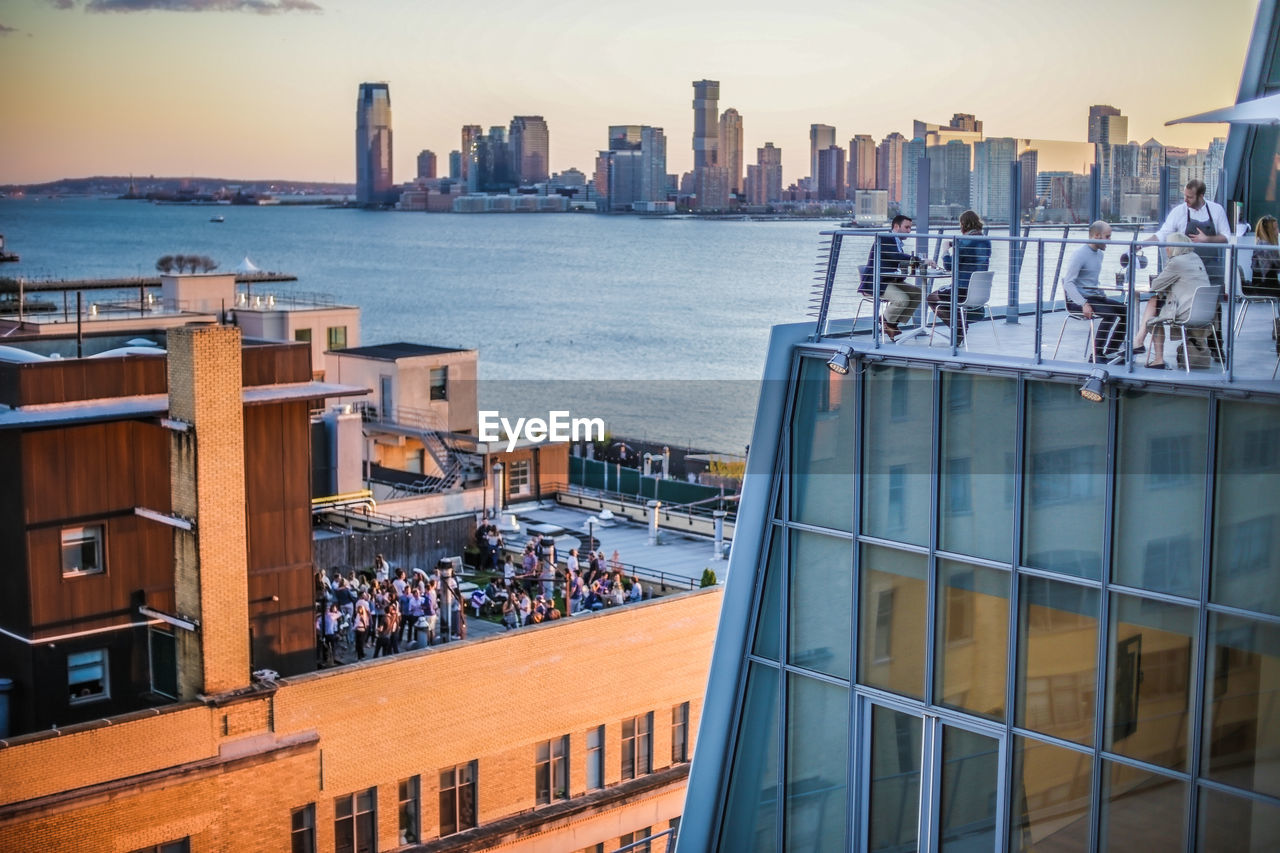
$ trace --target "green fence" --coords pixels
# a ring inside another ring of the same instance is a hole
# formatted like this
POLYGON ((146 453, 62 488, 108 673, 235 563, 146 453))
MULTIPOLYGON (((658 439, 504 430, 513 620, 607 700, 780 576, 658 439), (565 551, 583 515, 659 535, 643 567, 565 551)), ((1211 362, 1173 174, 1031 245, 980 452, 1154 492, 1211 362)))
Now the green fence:
POLYGON ((719 487, 642 476, 638 470, 596 460, 591 460, 570 456, 570 482, 574 485, 648 499, 657 499, 666 504, 686 504, 720 496, 719 487))

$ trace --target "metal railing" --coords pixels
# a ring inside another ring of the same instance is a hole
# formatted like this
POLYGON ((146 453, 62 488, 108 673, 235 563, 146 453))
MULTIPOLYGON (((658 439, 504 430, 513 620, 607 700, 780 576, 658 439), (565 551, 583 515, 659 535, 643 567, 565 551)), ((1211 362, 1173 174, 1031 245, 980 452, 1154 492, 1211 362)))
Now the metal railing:
MULTIPOLYGON (((1093 244, 1104 246, 1099 284, 1125 305, 1126 334, 1111 365, 1131 372, 1145 363, 1132 355, 1133 331, 1139 328, 1142 306, 1150 295, 1149 282, 1164 265, 1164 247, 1177 246, 1219 252, 1224 270, 1220 284, 1225 285, 1219 310, 1219 352, 1215 352, 1224 382, 1233 382, 1243 366, 1250 379, 1274 378, 1280 363, 1270 347, 1264 354, 1237 346, 1242 341, 1256 343, 1256 328, 1239 329, 1237 321, 1242 305, 1242 271, 1249 271, 1252 254, 1259 248, 1251 243, 1196 244, 1157 242, 1139 226, 1116 224, 1110 240, 1089 239, 1086 226, 1034 226, 1012 235, 995 230, 983 237, 992 248, 988 268, 995 274, 990 299, 981 309, 981 320, 1013 326, 1028 320, 1033 334, 991 347, 984 343, 981 351, 1030 358, 1035 364, 1052 358, 1062 333, 1056 324, 1046 332, 1045 321, 1050 316, 1068 323, 1063 284, 1067 260, 1080 245, 1093 244), (1136 259, 1141 255, 1149 259, 1145 270, 1136 259)), ((841 229, 826 232, 810 298, 810 316, 815 319, 818 338, 870 333, 873 350, 888 344, 877 318, 885 298, 885 274, 899 271, 880 263, 881 243, 875 238, 888 232, 868 229, 841 229), (871 287, 864 286, 863 266, 871 287)), ((944 241, 953 241, 959 236, 954 229, 900 235, 907 251, 923 259, 938 260, 944 241)), ((957 269, 937 283, 951 287, 950 316, 957 317, 958 299, 956 285, 957 269)), ((962 345, 948 325, 939 324, 936 331, 954 355, 962 345)), ((922 300, 915 317, 927 318, 931 312, 922 300)), ((977 350, 973 334, 966 349, 977 350)), ((977 320, 970 320, 972 330, 981 329, 977 320)), ((923 324, 914 330, 915 337, 924 333, 923 324)), ((1078 352, 1063 357, 1080 361, 1078 352)))
POLYGON ((675 849, 677 830, 673 828, 668 828, 616 849, 611 853, 669 853, 675 849))

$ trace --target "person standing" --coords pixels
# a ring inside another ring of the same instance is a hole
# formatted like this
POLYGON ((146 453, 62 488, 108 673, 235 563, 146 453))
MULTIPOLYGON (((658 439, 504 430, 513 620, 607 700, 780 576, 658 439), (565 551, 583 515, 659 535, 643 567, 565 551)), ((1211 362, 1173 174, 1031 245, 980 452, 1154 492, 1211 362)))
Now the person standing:
POLYGON ((1184 202, 1176 206, 1171 210, 1158 231, 1148 241, 1168 242, 1170 235, 1183 232, 1195 245, 1193 249, 1203 262, 1211 284, 1225 285, 1226 250, 1212 246, 1227 243, 1230 226, 1223 206, 1205 198, 1206 185, 1200 179, 1193 179, 1187 183, 1184 189, 1184 202))
POLYGON ((1093 362, 1106 362, 1109 358, 1109 349, 1118 348, 1124 339, 1126 303, 1108 298, 1100 286, 1099 277, 1103 255, 1112 233, 1111 225, 1099 219, 1090 225, 1088 233, 1090 238, 1100 241, 1083 244, 1077 247, 1068 261, 1063 273, 1064 291, 1069 312, 1082 314, 1087 319, 1098 317, 1100 321, 1093 340, 1093 362))
POLYGON ((354 619, 355 635, 355 644, 357 656, 357 660, 363 660, 365 656, 365 651, 371 624, 370 608, 367 593, 362 592, 356 602, 354 619))

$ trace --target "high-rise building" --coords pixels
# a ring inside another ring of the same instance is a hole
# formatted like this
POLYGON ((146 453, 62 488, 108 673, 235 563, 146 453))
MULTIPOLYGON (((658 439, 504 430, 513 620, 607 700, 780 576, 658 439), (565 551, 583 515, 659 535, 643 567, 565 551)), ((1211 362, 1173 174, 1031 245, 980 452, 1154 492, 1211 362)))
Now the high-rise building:
POLYGON ((693 147, 695 172, 700 168, 720 165, 719 154, 719 124, 718 115, 719 81, 703 80, 692 83, 695 96, 693 101, 694 119, 693 147))
POLYGON ((725 210, 730 206, 729 177, 728 169, 722 166, 711 166, 697 170, 695 187, 696 205, 699 210, 725 210))
POLYGON ((1037 198, 1036 187, 1036 176, 1038 172, 1038 150, 1030 149, 1019 154, 1021 192, 1020 197, 1020 210, 1027 211, 1033 209, 1037 198))
POLYGON ((460 177, 470 188, 473 165, 475 159, 477 142, 483 134, 483 128, 478 125, 464 125, 461 129, 461 153, 462 169, 460 177))
POLYGON ((641 126, 641 154, 639 200, 649 202, 667 201, 666 142, 664 131, 662 127, 641 126))
POLYGON ((356 201, 362 205, 390 204, 394 199, 392 157, 392 145, 391 108, 388 84, 384 82, 359 84, 356 118, 356 201))
POLYGON ((1118 108, 1108 105, 1093 105, 1089 107, 1087 137, 1087 141, 1091 143, 1108 144, 1127 141, 1127 117, 1123 116, 1118 108))
POLYGON ((876 145, 874 139, 868 134, 857 134, 849 141, 849 164, 847 174, 848 183, 851 190, 872 189, 876 187, 876 145))
POLYGON ((1217 194, 1219 181, 1223 167, 1226 147, 1226 138, 1215 137, 1211 142, 1206 152, 1204 175, 1203 179, 1206 185, 1206 198, 1214 198, 1217 194))
POLYGON ((877 151, 876 188, 888 190, 888 200, 890 204, 900 204, 902 200, 902 178, 903 152, 907 139, 900 133, 895 131, 887 135, 881 142, 877 151))
POLYGON ((720 161, 729 171, 730 193, 741 193, 742 187, 744 153, 743 146, 743 126, 742 117, 735 108, 729 108, 720 117, 720 161))
POLYGON ((460 182, 464 180, 464 162, 462 152, 458 150, 452 150, 449 154, 449 175, 452 180, 460 182))
POLYGON ((811 163, 809 176, 812 182, 811 189, 817 189, 818 173, 818 158, 819 152, 836 145, 836 130, 833 126, 822 124, 811 124, 809 134, 811 163))
POLYGON ((846 187, 845 168, 846 162, 844 149, 832 144, 818 153, 818 168, 816 174, 818 200, 843 200, 846 196, 846 187))
POLYGON ((614 125, 608 127, 608 150, 638 150, 642 147, 643 131, 643 125, 614 125))
POLYGON ((642 125, 613 125, 608 128, 608 151, 600 151, 597 161, 597 189, 605 198, 604 209, 612 211, 629 211, 636 202, 666 201, 666 139, 662 128, 642 125))
POLYGON ((952 139, 944 145, 929 149, 932 171, 931 178, 938 178, 932 181, 931 195, 942 204, 968 207, 971 202, 971 144, 959 139, 952 139), (934 161, 938 162, 942 168, 933 165, 934 161))
POLYGON ((987 139, 974 145, 974 168, 972 184, 973 208, 985 221, 1008 221, 1010 209, 1010 165, 1016 158, 1016 144, 1013 138, 1004 137, 987 139))
POLYGON ((902 195, 900 211, 905 214, 921 220, 929 211, 921 209, 923 199, 919 197, 920 170, 921 162, 927 155, 927 149, 924 139, 917 137, 906 143, 903 151, 902 174, 902 195))
POLYGON ((757 149, 756 177, 752 184, 749 202, 753 204, 771 204, 780 201, 782 197, 782 150, 774 146, 773 142, 766 142, 764 146, 757 149))
POLYGON ((437 157, 435 153, 429 150, 424 149, 419 154, 417 158, 417 176, 418 180, 433 179, 437 177, 437 157))
POLYGON ((520 184, 528 184, 546 182, 549 174, 549 131, 543 116, 514 116, 510 124, 509 142, 514 179, 520 184))
POLYGON ((943 146, 953 140, 960 140, 971 145, 983 139, 983 123, 969 114, 954 114, 949 124, 941 125, 917 120, 913 121, 913 136, 922 138, 928 147, 943 146))

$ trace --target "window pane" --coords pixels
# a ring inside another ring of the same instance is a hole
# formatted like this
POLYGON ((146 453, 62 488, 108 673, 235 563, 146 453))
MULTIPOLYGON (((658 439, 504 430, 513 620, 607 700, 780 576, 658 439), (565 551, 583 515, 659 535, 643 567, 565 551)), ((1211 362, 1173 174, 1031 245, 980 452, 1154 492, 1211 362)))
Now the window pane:
POLYGON ((604 754, 603 750, 604 726, 600 726, 587 732, 587 737, 588 756, 587 761, 587 789, 594 790, 603 787, 604 767, 604 754))
POLYGON ((871 761, 869 833, 869 851, 906 851, 915 849, 918 835, 922 752, 922 718, 873 704, 871 727, 871 761))
POLYGON ((1210 613, 1208 669, 1206 680, 1207 719, 1204 740, 1207 775, 1221 782, 1280 797, 1280 681, 1280 627, 1252 620, 1210 613))
POLYGON ((778 770, 777 758, 778 744, 778 672, 773 668, 750 663, 742 716, 736 742, 720 834, 718 850, 764 853, 777 850, 776 830, 778 770))
POLYGON ((1273 853, 1280 838, 1280 807, 1255 801, 1206 788, 1200 790, 1200 807, 1198 815, 1199 837, 1198 850, 1202 853, 1273 853))
POLYGON ((786 797, 784 823, 786 830, 786 850, 842 851, 848 848, 846 840, 848 731, 850 694, 847 689, 792 674, 789 678, 787 729, 786 797))
POLYGON ((476 826, 476 782, 475 763, 472 762, 460 768, 460 774, 458 794, 458 825, 460 829, 472 828, 476 826))
POLYGON ((855 378, 852 373, 841 376, 828 369, 824 361, 817 359, 802 359, 792 424, 790 486, 792 520, 852 532, 853 514, 853 455, 856 421, 855 378))
POLYGON ((788 627, 790 641, 788 662, 846 679, 851 678, 852 541, 793 529, 790 533, 791 542, 788 627))
POLYGON ((1100 850, 1130 853, 1135 850, 1157 851, 1182 849, 1187 799, 1186 782, 1113 762, 1104 760, 1102 778, 1103 785, 1100 842, 1100 850))
POLYGON ((939 488, 939 546, 944 550, 1011 563, 1014 470, 1012 464, 1016 439, 1017 389, 1016 380, 963 373, 942 374, 942 467, 939 488))
POLYGON ((1111 612, 1111 641, 1108 651, 1110 674, 1107 680, 1108 702, 1105 732, 1107 750, 1179 770, 1187 769, 1187 730, 1190 718, 1191 663, 1196 621, 1195 609, 1113 594, 1111 612))
POLYGON ((1011 788, 1011 850, 1081 851, 1089 849, 1089 813, 1092 760, 1091 755, 1015 735, 1014 772, 1011 788))
POLYGON ((1205 490, 1204 485, 1208 414, 1206 399, 1130 391, 1121 396, 1115 504, 1114 580, 1118 583, 1180 595, 1200 597, 1205 490))
POLYGON ((937 658, 936 672, 938 693, 941 703, 982 715, 1003 722, 1005 717, 1005 701, 1007 665, 1010 573, 951 561, 939 560, 938 626, 936 638, 937 658))
POLYGON ((971 851, 996 849, 997 829, 996 821, 1000 771, 999 741, 992 737, 946 725, 943 730, 942 757, 940 847, 941 853, 967 853, 971 851))
POLYGON ((924 556, 866 544, 862 549, 861 577, 859 682, 919 698, 923 698, 925 666, 927 595, 926 571, 927 561, 924 556))
POLYGON ((1095 579, 1100 577, 1107 453, 1107 406, 1083 400, 1073 384, 1029 382, 1027 403, 1024 562, 1029 566, 1095 579))
POLYGON ((928 544, 931 479, 933 396, 932 374, 928 371, 873 365, 864 372, 865 394, 862 523, 865 534, 918 545, 928 544))
POLYGON ((1214 546, 1211 576, 1211 598, 1214 602, 1280 615, 1280 409, 1273 405, 1226 401, 1220 405, 1218 452, 1215 492, 1214 546))
POLYGON ((755 654, 775 661, 779 660, 779 645, 780 575, 782 571, 782 543, 786 533, 781 527, 773 527, 767 562, 763 572, 764 576, 753 648, 755 654))
POLYGON ((1020 580, 1022 601, 1019 617, 1019 640, 1016 724, 1084 744, 1092 744, 1095 701, 1099 594, 1097 590, 1033 577, 1024 577, 1020 580))

